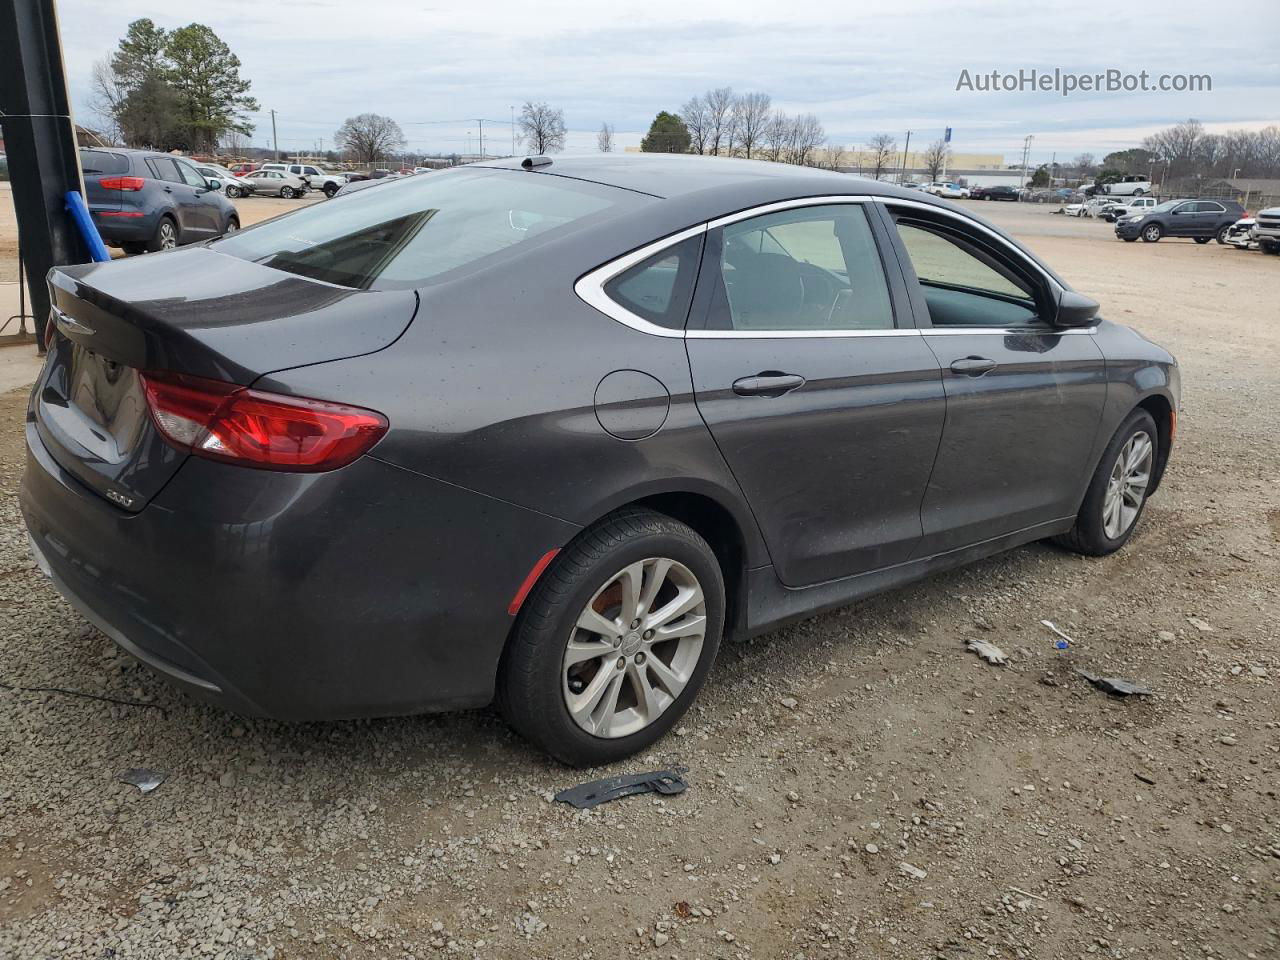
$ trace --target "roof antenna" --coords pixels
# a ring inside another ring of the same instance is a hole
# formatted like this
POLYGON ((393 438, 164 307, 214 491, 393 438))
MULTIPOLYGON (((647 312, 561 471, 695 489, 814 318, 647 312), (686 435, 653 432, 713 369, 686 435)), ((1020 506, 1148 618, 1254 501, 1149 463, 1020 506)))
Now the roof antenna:
POLYGON ((549 156, 539 155, 541 156, 528 156, 524 158, 521 164, 524 169, 531 169, 538 167, 549 165, 553 162, 549 156))

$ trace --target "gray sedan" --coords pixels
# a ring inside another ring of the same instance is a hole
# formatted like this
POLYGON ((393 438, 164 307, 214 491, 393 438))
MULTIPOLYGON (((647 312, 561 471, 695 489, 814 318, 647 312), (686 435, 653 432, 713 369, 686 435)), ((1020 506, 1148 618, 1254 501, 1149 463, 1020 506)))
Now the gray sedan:
POLYGON ((602 764, 644 749, 676 725, 706 679, 724 637, 750 635, 1039 539, 1097 557, 1124 547, 1160 484, 1174 439, 1180 375, 1169 353, 1116 322, 1008 235, 955 205, 894 186, 790 166, 700 157, 603 156, 487 162, 356 192, 166 258, 58 268, 50 274, 56 332, 31 405, 21 505, 38 561, 72 605, 120 645, 183 688, 243 713, 298 720, 399 714, 497 704, 514 728, 566 763, 602 764))

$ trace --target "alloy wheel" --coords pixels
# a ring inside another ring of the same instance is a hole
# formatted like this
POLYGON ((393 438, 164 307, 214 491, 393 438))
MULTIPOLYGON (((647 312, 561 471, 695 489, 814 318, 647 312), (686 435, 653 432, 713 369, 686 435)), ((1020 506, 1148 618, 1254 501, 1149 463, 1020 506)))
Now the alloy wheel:
POLYGON ((1159 240, 1161 236, 1161 230, 1159 226, 1155 225, 1152 225, 1144 229, 1143 234, 1144 241, 1155 242, 1159 240))
POLYGON ((1106 536, 1113 540, 1120 538, 1132 525, 1140 512, 1150 482, 1154 448, 1151 438, 1145 431, 1139 431, 1132 436, 1122 448, 1112 468, 1103 503, 1103 525, 1106 536))
POLYGON ((162 220, 159 229, 159 248, 162 250, 170 250, 176 248, 177 244, 176 230, 173 224, 167 220, 162 220))
POLYGON ((689 568, 672 559, 659 557, 637 561, 620 570, 600 587, 580 614, 568 639, 561 668, 562 695, 570 716, 579 727, 598 738, 617 738, 634 734, 650 725, 677 700, 698 667, 705 639, 707 612, 703 587, 689 568))

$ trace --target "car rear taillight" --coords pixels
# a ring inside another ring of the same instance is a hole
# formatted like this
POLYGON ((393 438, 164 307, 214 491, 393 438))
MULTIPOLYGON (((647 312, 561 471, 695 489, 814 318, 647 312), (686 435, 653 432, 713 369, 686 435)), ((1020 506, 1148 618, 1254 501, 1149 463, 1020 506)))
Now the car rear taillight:
POLYGON ((364 454, 384 435, 389 425, 386 418, 375 411, 317 400, 279 395, 248 389, 235 384, 167 372, 143 372, 141 378, 152 417, 159 431, 173 444, 195 455, 262 469, 310 472, 326 471, 345 466, 364 454))
POLYGON ((145 180, 139 177, 125 176, 121 177, 105 177, 99 180, 99 186, 105 189, 128 191, 140 191, 144 188, 145 180))

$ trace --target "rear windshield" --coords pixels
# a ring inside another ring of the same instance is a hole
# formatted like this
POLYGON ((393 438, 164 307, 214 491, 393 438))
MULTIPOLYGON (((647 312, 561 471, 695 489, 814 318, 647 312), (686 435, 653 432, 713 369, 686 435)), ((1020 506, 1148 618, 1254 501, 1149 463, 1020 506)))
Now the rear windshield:
POLYGON ((583 181, 519 171, 470 169, 422 176, 387 183, 315 205, 217 241, 215 250, 307 277, 354 288, 400 289, 417 287, 466 267, 479 267, 514 247, 542 242, 649 202, 639 194, 583 181))
POLYGON ((87 175, 112 174, 122 174, 129 172, 130 164, 128 159, 125 155, 95 150, 80 150, 80 160, 83 173, 87 175))

